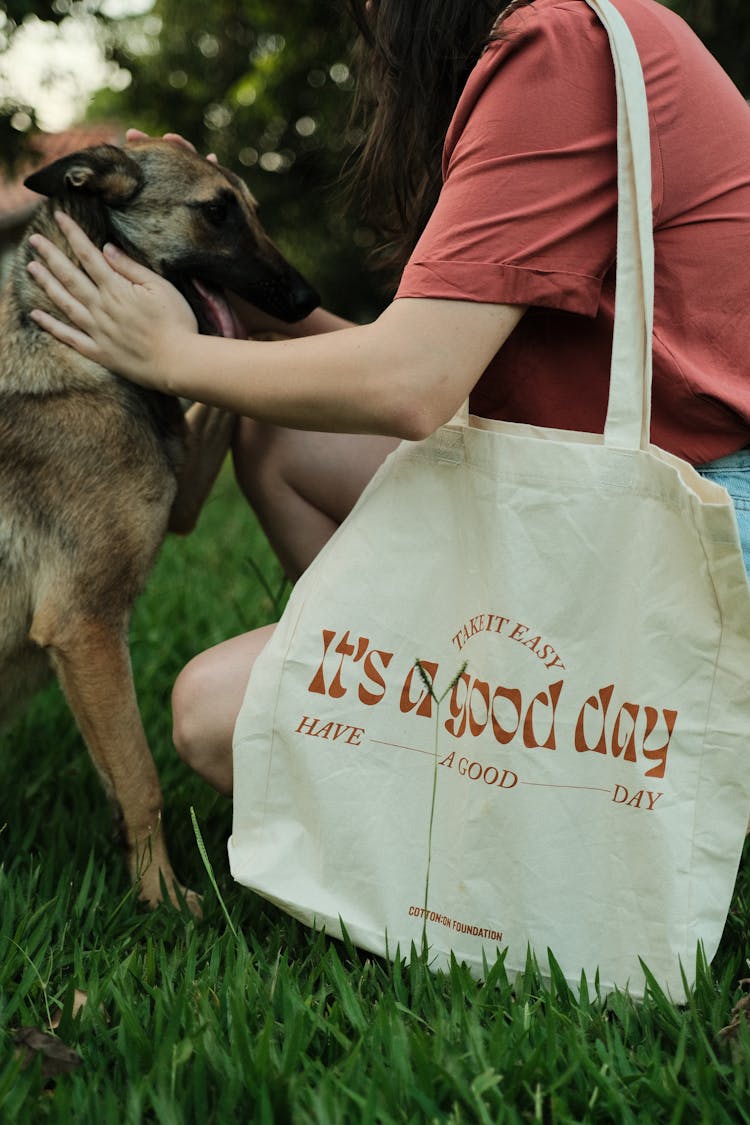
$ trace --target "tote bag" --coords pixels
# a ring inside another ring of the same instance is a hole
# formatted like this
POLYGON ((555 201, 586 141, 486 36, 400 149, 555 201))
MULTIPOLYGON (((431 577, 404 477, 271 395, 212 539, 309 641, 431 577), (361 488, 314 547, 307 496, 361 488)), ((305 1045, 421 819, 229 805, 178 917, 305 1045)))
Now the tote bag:
POLYGON ((682 461, 649 444, 653 263, 648 117, 640 64, 628 28, 608 0, 587 0, 609 31, 618 92, 618 287, 609 405, 604 436, 457 418, 424 442, 401 444, 376 475, 349 517, 298 583, 272 639, 254 667, 236 727, 234 750, 234 822, 228 848, 233 878, 305 922, 373 951, 392 956, 426 940, 434 966, 444 966, 452 953, 477 974, 503 950, 508 971, 523 971, 529 948, 547 973, 549 950, 573 986, 581 976, 643 995, 643 962, 677 1002, 684 998, 683 971, 691 984, 699 943, 713 957, 727 916, 750 808, 749 730, 750 598, 731 499, 682 461))

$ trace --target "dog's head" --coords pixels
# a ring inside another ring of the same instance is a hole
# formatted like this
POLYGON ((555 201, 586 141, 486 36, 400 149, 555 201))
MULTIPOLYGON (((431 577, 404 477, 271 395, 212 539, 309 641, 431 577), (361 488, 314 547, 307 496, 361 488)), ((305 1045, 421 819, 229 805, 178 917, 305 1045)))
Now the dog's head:
POLYGON ((229 289, 267 313, 289 323, 304 318, 320 303, 317 294, 274 246, 259 222, 256 202, 242 181, 229 171, 196 155, 184 146, 164 141, 140 140, 121 148, 102 144, 59 159, 28 177, 25 183, 32 190, 61 202, 100 245, 111 240, 140 262, 167 278, 183 293, 193 309, 202 332, 230 336, 232 320, 220 291, 229 289))

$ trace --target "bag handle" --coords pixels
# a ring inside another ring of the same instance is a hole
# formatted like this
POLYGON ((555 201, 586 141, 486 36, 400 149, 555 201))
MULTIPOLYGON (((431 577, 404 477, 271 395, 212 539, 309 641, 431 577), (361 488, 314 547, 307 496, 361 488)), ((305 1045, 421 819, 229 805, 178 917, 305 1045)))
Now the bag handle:
POLYGON ((650 133, 645 85, 639 57, 627 24, 610 0, 585 0, 606 28, 613 57, 617 95, 617 143, 618 165, 617 267, 613 345, 608 406, 604 434, 604 445, 616 448, 648 450, 650 443, 654 282, 654 259, 650 133))
MULTIPOLYGON (((612 448, 648 450, 650 442, 654 284, 654 255, 651 192, 651 158, 649 121, 645 87, 640 60, 627 24, 610 0, 585 0, 604 26, 608 36, 614 64, 617 99, 617 135, 618 189, 615 312, 608 406, 604 434, 604 444, 612 448)), ((469 417, 468 397, 448 425, 467 426, 469 417)))

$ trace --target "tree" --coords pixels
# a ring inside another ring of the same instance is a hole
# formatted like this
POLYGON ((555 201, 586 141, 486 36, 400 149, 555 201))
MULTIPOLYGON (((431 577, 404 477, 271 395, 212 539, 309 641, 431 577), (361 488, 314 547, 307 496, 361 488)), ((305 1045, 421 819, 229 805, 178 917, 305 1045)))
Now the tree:
POLYGON ((343 15, 343 6, 327 0, 310 5, 300 0, 280 4, 257 0, 213 0, 209 6, 177 0, 157 0, 148 17, 109 28, 109 49, 114 59, 132 74, 131 86, 120 94, 102 93, 94 100, 92 112, 112 114, 155 135, 169 130, 183 133, 203 152, 215 151, 221 162, 241 172, 260 201, 263 221, 289 258, 321 289, 324 300, 347 316, 372 316, 384 299, 372 275, 362 268, 362 260, 376 236, 346 203, 345 169, 362 137, 349 123, 354 82, 348 63, 353 29, 343 15))

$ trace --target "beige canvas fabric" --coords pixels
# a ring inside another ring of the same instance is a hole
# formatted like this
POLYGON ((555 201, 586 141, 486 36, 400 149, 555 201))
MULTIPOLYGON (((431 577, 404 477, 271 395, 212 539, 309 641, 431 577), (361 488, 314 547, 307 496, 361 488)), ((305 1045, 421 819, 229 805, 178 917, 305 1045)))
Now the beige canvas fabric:
POLYGON ((653 267, 648 125, 640 65, 626 25, 608 0, 586 0, 606 25, 613 48, 619 105, 618 297, 609 412, 604 436, 535 429, 515 424, 458 419, 422 443, 403 443, 380 470, 350 517, 299 582, 275 634, 254 669, 235 733, 235 817, 228 851, 234 878, 304 921, 339 936, 342 922, 355 942, 379 954, 405 954, 426 935, 434 965, 444 965, 451 952, 481 974, 484 959, 504 950, 508 971, 523 970, 529 946, 546 972, 548 947, 573 985, 586 976, 643 995, 642 960, 676 1001, 685 998, 681 965, 691 983, 698 943, 713 957, 726 919, 750 808, 750 598, 731 501, 725 491, 649 443, 653 267))

